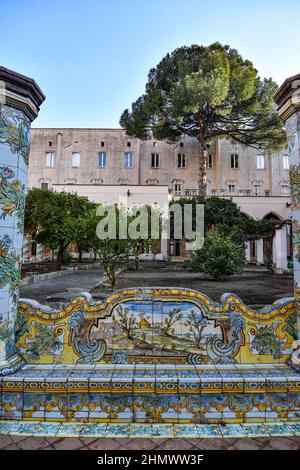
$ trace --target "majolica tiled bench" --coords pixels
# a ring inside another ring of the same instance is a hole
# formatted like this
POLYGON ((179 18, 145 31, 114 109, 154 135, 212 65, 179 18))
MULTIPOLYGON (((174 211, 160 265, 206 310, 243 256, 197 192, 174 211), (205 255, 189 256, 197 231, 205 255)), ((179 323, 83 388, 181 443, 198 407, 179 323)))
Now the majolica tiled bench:
POLYGON ((244 368, 223 366, 138 365, 55 366, 27 366, 13 375, 2 379, 1 412, 1 419, 9 420, 68 421, 118 423, 198 423, 203 424, 290 421, 300 420, 300 376, 286 365, 274 364, 272 368, 261 365, 244 368))
POLYGON ((259 311, 250 310, 235 296, 228 294, 222 297, 220 305, 199 292, 186 289, 130 289, 116 292, 103 303, 94 303, 88 294, 77 295, 63 311, 55 311, 31 301, 20 301, 17 334, 19 349, 27 364, 16 373, 1 378, 1 420, 101 422, 106 423, 237 423, 287 421, 300 421, 300 375, 286 363, 291 355, 295 322, 295 303, 293 299, 285 299, 259 311))

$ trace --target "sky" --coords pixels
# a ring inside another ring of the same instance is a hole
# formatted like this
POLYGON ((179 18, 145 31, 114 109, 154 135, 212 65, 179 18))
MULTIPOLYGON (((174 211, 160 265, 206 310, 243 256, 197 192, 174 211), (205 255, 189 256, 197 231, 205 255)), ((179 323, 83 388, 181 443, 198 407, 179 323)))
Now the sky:
POLYGON ((119 119, 122 112, 143 93, 150 68, 155 67, 166 54, 183 45, 201 44, 208 45, 216 41, 235 47, 243 57, 252 61, 262 77, 272 77, 279 85, 288 77, 300 72, 299 34, 300 0, 91 0, 0 0, 1 27, 0 64, 35 79, 46 96, 38 117, 32 127, 119 127, 119 119))

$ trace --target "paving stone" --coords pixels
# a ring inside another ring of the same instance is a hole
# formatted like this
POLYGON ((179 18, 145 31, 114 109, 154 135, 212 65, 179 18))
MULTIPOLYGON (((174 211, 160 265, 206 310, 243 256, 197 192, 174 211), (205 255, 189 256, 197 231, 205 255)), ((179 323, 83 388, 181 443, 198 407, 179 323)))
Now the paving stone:
POLYGON ((251 438, 246 438, 242 439, 238 439, 233 445, 236 450, 258 450, 264 448, 263 443, 262 443, 255 439, 251 438))
POLYGON ((4 449, 2 450, 19 450, 19 449, 16 444, 12 444, 8 446, 4 449))
POLYGON ((1 435, 0 438, 0 449, 2 449, 8 446, 9 445, 14 444, 14 442, 11 436, 7 435, 1 435))
POLYGON ((48 442, 43 438, 37 437, 34 438, 30 437, 28 438, 23 440, 17 443, 18 448, 22 450, 33 450, 40 449, 44 447, 48 446, 48 442))
MULTIPOLYGON (((157 448, 157 444, 154 440, 148 439, 132 439, 125 445, 126 450, 151 450, 161 448, 159 444, 157 448)), ((162 444, 166 441, 164 441, 160 444, 162 444)))
POLYGON ((116 440, 108 438, 100 438, 98 439, 87 446, 89 449, 94 450, 112 450, 120 448, 121 445, 123 445, 116 440))
POLYGON ((218 449, 219 450, 223 450, 227 449, 230 444, 226 442, 226 439, 220 439, 222 438, 217 439, 213 438, 209 438, 207 439, 199 439, 199 443, 195 446, 200 450, 214 450, 218 449))
POLYGON ((264 447, 264 449, 268 449, 269 448, 275 450, 297 450, 299 446, 299 443, 298 443, 286 438, 280 438, 282 437, 276 438, 276 437, 271 439, 268 445, 264 447))
POLYGON ((175 439, 169 439, 163 443, 158 447, 158 449, 163 450, 189 450, 194 445, 187 440, 182 439, 178 439, 174 438, 175 439))
POLYGON ((58 450, 72 450, 79 449, 84 446, 80 439, 76 438, 64 438, 59 441, 55 443, 54 444, 54 448, 58 450))
POLYGON ((98 438, 89 438, 83 437, 85 438, 80 438, 80 439, 83 444, 83 445, 87 446, 96 440, 98 438))
POLYGON ((258 449, 269 450, 293 450, 300 449, 300 437, 249 438, 221 438, 217 439, 211 438, 198 439, 194 438, 188 439, 174 439, 159 438, 155 439, 141 438, 121 438, 117 439, 111 438, 46 438, 22 436, 12 436, 0 435, 0 449, 7 450, 25 450, 30 449, 53 450, 57 449, 76 450, 114 450, 118 449, 123 450, 194 450, 220 450, 224 449, 233 450, 254 450, 258 449))

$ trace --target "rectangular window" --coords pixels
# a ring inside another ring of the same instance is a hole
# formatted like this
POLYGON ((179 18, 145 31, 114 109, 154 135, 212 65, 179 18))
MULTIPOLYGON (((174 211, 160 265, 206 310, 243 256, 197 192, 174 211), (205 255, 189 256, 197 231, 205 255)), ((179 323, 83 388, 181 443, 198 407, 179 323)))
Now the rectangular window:
POLYGON ((105 142, 103 141, 101 141, 101 147, 105 147, 105 142))
POLYGON ((235 185, 231 184, 229 184, 228 187, 229 193, 235 193, 235 185))
POLYGON ((72 154, 72 163, 71 161, 72 168, 76 168, 80 167, 80 153, 74 152, 72 154))
POLYGON ((238 167, 238 154, 231 154, 231 168, 233 169, 237 169, 238 167))
POLYGON ((106 167, 106 153, 104 152, 100 152, 98 156, 99 158, 99 167, 102 168, 106 167))
POLYGON ((41 185, 41 189, 48 189, 48 183, 46 182, 42 182, 41 185))
POLYGON ((154 168, 159 168, 160 164, 160 158, 159 154, 152 153, 151 156, 151 167, 154 168))
POLYGON ((283 168, 284 170, 288 170, 289 168, 289 162, 288 155, 283 155, 283 168))
POLYGON ((50 152, 46 152, 45 157, 45 166, 48 167, 53 167, 54 165, 54 153, 50 152))
POLYGON ((132 168, 133 166, 133 154, 128 152, 124 154, 124 167, 127 168, 132 168))
POLYGON ((180 183, 175 183, 174 186, 174 192, 175 196, 180 196, 182 193, 182 184, 180 183))
POLYGON ((264 155, 257 155, 257 169, 264 169, 265 167, 265 159, 264 155))
POLYGON ((213 159, 212 154, 209 154, 207 158, 207 166, 208 168, 212 168, 213 166, 213 159))
POLYGON ((178 168, 185 168, 186 166, 186 161, 185 154, 183 154, 179 153, 178 156, 178 168))

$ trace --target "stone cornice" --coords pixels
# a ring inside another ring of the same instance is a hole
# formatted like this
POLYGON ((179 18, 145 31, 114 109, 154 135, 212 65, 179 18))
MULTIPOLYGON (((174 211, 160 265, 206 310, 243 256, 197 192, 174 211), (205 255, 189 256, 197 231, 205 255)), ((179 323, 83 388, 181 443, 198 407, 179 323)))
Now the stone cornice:
POLYGON ((277 111, 280 117, 285 121, 297 111, 300 110, 300 73, 285 80, 274 96, 274 100, 277 105, 277 111))
POLYGON ((0 103, 22 110, 32 122, 37 116, 40 106, 45 99, 45 96, 34 80, 4 67, 0 66, 0 103))

